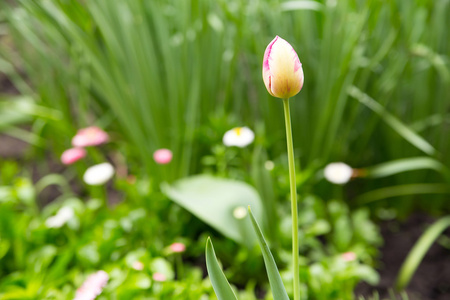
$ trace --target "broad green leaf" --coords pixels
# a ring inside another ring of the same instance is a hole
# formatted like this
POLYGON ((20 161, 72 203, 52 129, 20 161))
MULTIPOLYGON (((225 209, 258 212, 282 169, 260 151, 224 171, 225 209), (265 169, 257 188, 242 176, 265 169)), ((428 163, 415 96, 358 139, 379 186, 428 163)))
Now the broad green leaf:
POLYGON ((425 255, 431 246, 435 241, 442 233, 446 228, 450 227, 450 216, 447 216, 440 219, 430 226, 420 238, 409 253, 402 266, 399 273, 396 283, 396 288, 399 290, 403 290, 408 284, 411 278, 425 255))
POLYGON ((380 275, 372 268, 367 265, 361 264, 359 264, 354 271, 356 276, 362 280, 370 284, 371 285, 376 285, 378 284, 380 279, 380 275))
POLYGON ((274 299, 279 300, 289 300, 286 290, 284 286, 279 272, 274 259, 258 224, 249 206, 248 209, 254 230, 259 242, 263 256, 272 292, 274 299))
POLYGON ((366 94, 360 91, 357 87, 353 86, 349 89, 348 93, 367 107, 379 115, 384 122, 385 122, 402 137, 417 148, 427 154, 432 155, 436 154, 436 149, 427 141, 421 136, 415 132, 409 127, 403 123, 396 117, 388 112, 383 106, 373 99, 366 94))
POLYGON ((207 269, 212 285, 217 296, 219 300, 228 300, 237 299, 237 298, 229 283, 220 267, 216 257, 213 245, 210 238, 208 237, 206 245, 206 261, 207 269))
POLYGON ((415 170, 428 169, 432 169, 437 171, 441 173, 444 177, 450 181, 450 170, 444 165, 440 162, 435 159, 428 157, 414 157, 412 158, 407 158, 395 160, 383 163, 366 169, 367 171, 367 176, 377 178, 381 177, 385 177, 403 172, 415 170))
POLYGON ((240 217, 236 218, 233 214, 236 209, 243 210, 245 217, 246 208, 250 205, 261 213, 256 216, 261 218, 263 209, 260 198, 258 194, 253 187, 243 182, 215 177, 207 175, 199 175, 179 180, 171 185, 163 184, 162 189, 168 197, 217 230, 226 236, 238 242, 248 245, 252 245, 256 242, 250 228, 250 222, 248 218, 240 217))

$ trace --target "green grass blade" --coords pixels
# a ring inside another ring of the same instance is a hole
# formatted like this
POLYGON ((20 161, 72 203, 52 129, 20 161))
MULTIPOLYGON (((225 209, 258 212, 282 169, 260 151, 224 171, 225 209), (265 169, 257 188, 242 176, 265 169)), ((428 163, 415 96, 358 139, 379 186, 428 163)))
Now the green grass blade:
POLYGON ((249 207, 248 209, 254 230, 257 236, 260 245, 264 260, 268 276, 274 299, 281 300, 289 300, 288 296, 277 267, 274 259, 262 233, 260 228, 249 207))
POLYGON ((450 114, 434 114, 432 115, 427 117, 421 120, 417 121, 410 125, 411 129, 412 129, 416 132, 421 132, 427 129, 438 126, 450 123, 450 114))
POLYGON ((415 132, 409 127, 403 123, 397 118, 391 114, 381 105, 379 103, 357 88, 353 86, 349 89, 348 93, 367 107, 379 115, 382 119, 385 122, 402 137, 417 148, 427 154, 432 155, 436 154, 435 148, 427 141, 422 137, 415 132))
POLYGON ((323 5, 320 3, 315 1, 301 0, 299 1, 290 1, 282 2, 280 6, 282 11, 288 11, 305 10, 320 11, 323 9, 323 5))
POLYGON ((382 188, 371 191, 358 196, 355 200, 358 205, 362 205, 377 201, 382 200, 389 198, 403 196, 407 195, 430 194, 450 194, 450 188, 448 184, 437 184, 431 183, 429 184, 425 183, 423 184, 410 184, 400 185, 382 188))
POLYGON ((447 167, 437 160, 429 157, 414 157, 408 158, 395 160, 380 164, 366 169, 367 171, 367 177, 376 178, 385 177, 397 174, 403 172, 416 170, 429 169, 435 170, 443 175, 446 179, 450 181, 450 171, 447 167))
POLYGON ((210 238, 208 236, 206 247, 206 260, 207 270, 215 292, 219 300, 228 300, 237 299, 237 298, 229 283, 220 267, 216 257, 213 245, 210 238))
POLYGON ((450 227, 450 216, 447 216, 440 219, 430 226, 420 238, 409 253, 402 266, 398 275, 396 283, 396 288, 399 290, 403 290, 407 286, 420 263, 427 252, 432 245, 435 241, 442 233, 447 227, 450 227))

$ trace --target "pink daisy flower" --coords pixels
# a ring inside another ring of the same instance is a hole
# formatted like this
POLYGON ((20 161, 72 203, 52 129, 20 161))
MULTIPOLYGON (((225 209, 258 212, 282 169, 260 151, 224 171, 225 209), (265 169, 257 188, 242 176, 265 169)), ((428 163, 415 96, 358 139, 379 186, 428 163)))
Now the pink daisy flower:
POLYGON ((71 148, 64 151, 61 156, 61 162, 66 165, 70 165, 83 158, 86 156, 86 151, 82 148, 71 148))
POLYGON ((72 300, 93 300, 99 295, 100 295, 103 289, 106 285, 109 279, 109 275, 104 271, 100 270, 95 273, 90 275, 84 282, 82 285, 76 292, 75 298, 72 300))
POLYGON ((135 270, 140 271, 144 269, 144 264, 140 261, 134 261, 132 264, 132 268, 135 270))
POLYGON ((357 257, 355 253, 353 252, 346 252, 342 254, 341 255, 341 256, 343 260, 348 262, 356 260, 357 257))
POLYGON ((172 151, 171 151, 168 149, 160 149, 156 151, 155 151, 153 155, 153 157, 156 163, 161 164, 167 164, 171 162, 173 156, 172 151))
POLYGON ((77 134, 73 137, 72 141, 72 145, 75 147, 81 147, 96 146, 102 144, 103 144, 109 141, 109 135, 104 131, 100 128, 95 126, 91 126, 83 129, 78 130, 77 134))
POLYGON ((154 273, 152 277, 153 279, 154 280, 159 282, 163 282, 167 280, 165 279, 167 279, 165 275, 161 273, 154 273))
POLYGON ((186 246, 182 243, 174 243, 169 246, 172 251, 176 253, 181 253, 185 251, 186 250, 186 246))

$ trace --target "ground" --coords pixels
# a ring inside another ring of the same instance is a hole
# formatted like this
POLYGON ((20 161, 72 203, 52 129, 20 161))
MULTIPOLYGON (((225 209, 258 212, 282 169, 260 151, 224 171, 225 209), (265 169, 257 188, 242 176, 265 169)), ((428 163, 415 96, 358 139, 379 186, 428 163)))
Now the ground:
MULTIPOLYGON (((384 245, 381 249, 381 260, 378 269, 381 279, 379 285, 373 287, 361 282, 355 291, 356 295, 369 295, 376 290, 383 297, 388 297, 389 293, 389 289, 395 285, 395 280, 402 263, 413 246, 422 234, 427 226, 436 220, 422 213, 417 213, 412 215, 405 222, 393 221, 385 222, 381 224, 381 229, 384 240, 384 245)), ((435 243, 428 252, 418 268, 406 290, 410 300, 446 300, 450 299, 450 249, 444 247, 438 243, 435 243)), ((447 237, 450 232, 447 230, 447 237)))

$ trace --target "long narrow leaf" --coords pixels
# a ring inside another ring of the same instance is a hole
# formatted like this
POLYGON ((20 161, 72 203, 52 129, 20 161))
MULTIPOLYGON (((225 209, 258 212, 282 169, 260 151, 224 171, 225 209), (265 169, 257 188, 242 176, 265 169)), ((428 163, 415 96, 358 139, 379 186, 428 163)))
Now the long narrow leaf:
POLYGON ((210 238, 208 237, 206 247, 206 260, 207 270, 215 292, 219 300, 232 300, 237 298, 228 281, 220 267, 216 257, 213 245, 210 238))
POLYGON ((431 246, 447 227, 450 227, 450 216, 447 216, 440 219, 430 226, 420 238, 409 253, 402 266, 398 275, 396 283, 396 288, 400 290, 404 289, 409 283, 411 278, 425 255, 431 246))
POLYGON ((359 196, 354 200, 360 205, 361 205, 389 198, 408 195, 427 194, 450 194, 450 188, 448 184, 438 184, 432 183, 428 184, 424 183, 425 184, 410 184, 400 185, 382 188, 370 191, 359 196))
POLYGON ((427 141, 409 127, 403 123, 396 117, 389 113, 383 106, 363 92, 354 86, 349 89, 348 93, 363 104, 376 113, 394 130, 406 140, 417 148, 425 153, 433 156, 436 152, 435 148, 427 141))
POLYGON ((385 177, 408 171, 427 169, 431 169, 441 173, 446 179, 450 181, 450 171, 447 167, 437 160, 429 157, 414 157, 410 158, 407 158, 395 160, 387 162, 368 168, 367 169, 367 176, 369 177, 376 178, 385 177))
POLYGON ((289 300, 286 290, 284 286, 277 267, 274 259, 262 233, 260 228, 249 207, 248 209, 254 230, 257 236, 260 245, 264 260, 268 276, 274 299, 281 300, 289 300))

